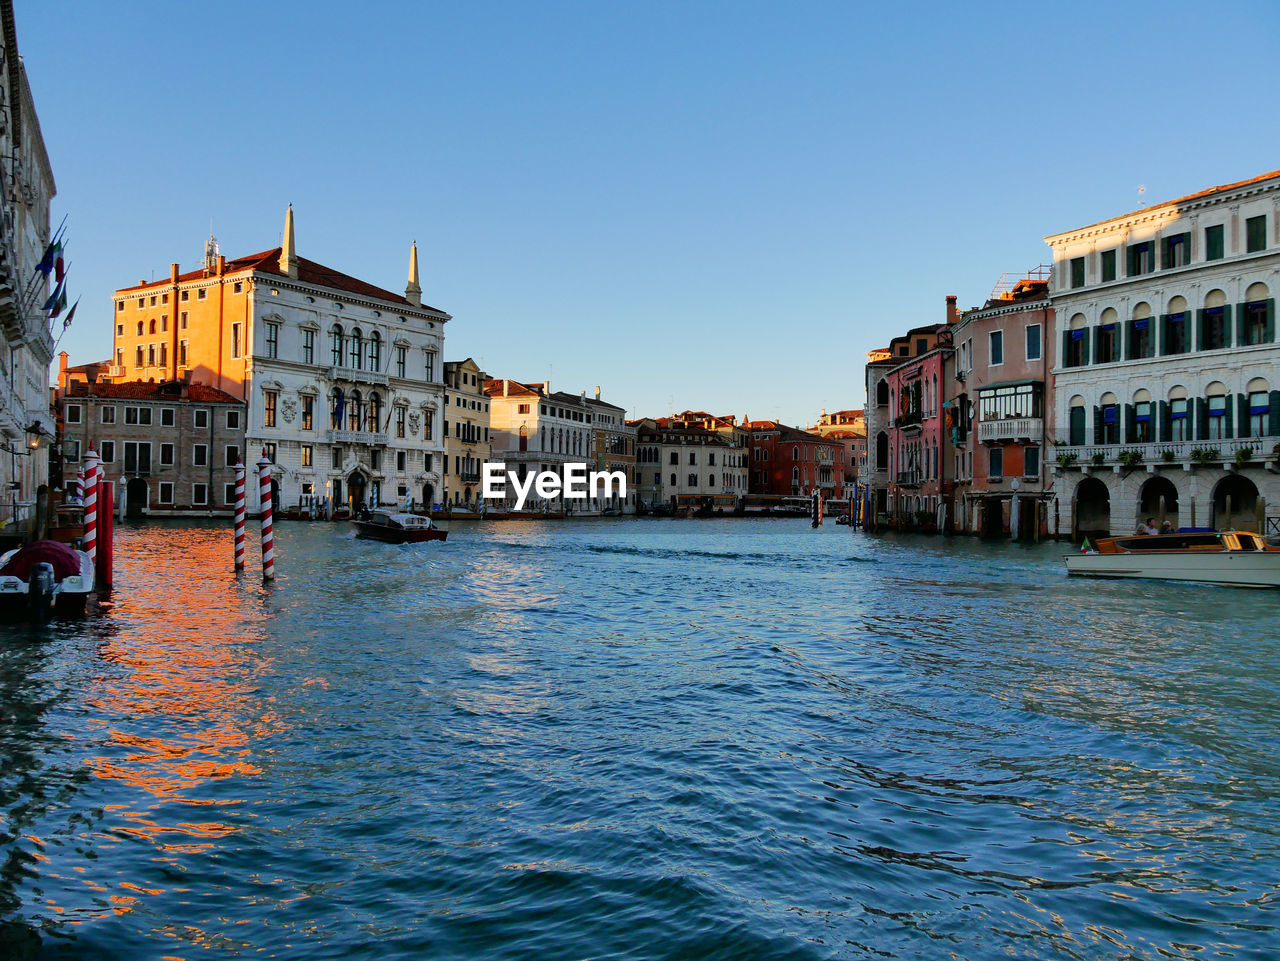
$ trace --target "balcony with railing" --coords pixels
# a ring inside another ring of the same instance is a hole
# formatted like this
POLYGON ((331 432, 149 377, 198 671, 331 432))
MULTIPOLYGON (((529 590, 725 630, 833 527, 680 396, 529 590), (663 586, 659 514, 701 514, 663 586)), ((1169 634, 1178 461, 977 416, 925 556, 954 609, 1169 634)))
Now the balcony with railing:
POLYGON ((1023 417, 980 421, 978 425, 978 440, 982 443, 1023 440, 1028 441, 1039 441, 1043 431, 1043 418, 1024 418, 1023 417))
POLYGON ((345 430, 330 429, 327 433, 327 440, 331 443, 348 443, 372 445, 386 445, 389 440, 389 434, 371 431, 345 430))
POLYGON ((902 486, 918 486, 922 480, 922 472, 916 468, 911 470, 897 471, 897 483, 902 486))
POLYGON ((389 386, 390 379, 388 374, 366 369, 343 366, 330 366, 327 370, 326 374, 329 380, 368 384, 378 386, 389 386))
POLYGON ((894 426, 900 429, 907 429, 914 428, 919 429, 922 419, 922 413, 920 409, 910 410, 897 416, 894 420, 894 426))
POLYGON ((1058 445, 1052 450, 1056 461, 1051 466, 1055 472, 1070 470, 1110 470, 1119 471, 1135 469, 1179 468, 1190 471, 1196 466, 1256 466, 1280 474, 1279 436, 1268 436, 1228 439, 1211 439, 1110 444, 1058 445))

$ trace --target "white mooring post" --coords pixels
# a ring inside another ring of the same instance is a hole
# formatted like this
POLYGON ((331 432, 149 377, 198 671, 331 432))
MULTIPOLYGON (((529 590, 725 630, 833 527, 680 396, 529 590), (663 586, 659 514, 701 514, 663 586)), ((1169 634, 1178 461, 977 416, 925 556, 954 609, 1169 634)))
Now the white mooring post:
POLYGON ((246 469, 242 461, 238 458, 235 468, 235 501, 234 524, 234 570, 238 572, 243 570, 245 566, 245 529, 246 507, 245 491, 246 469))
POLYGON ((258 464, 260 479, 261 505, 261 542, 263 577, 264 581, 274 579, 274 561, 272 515, 273 506, 272 501, 270 468, 271 463, 263 449, 263 455, 258 464))

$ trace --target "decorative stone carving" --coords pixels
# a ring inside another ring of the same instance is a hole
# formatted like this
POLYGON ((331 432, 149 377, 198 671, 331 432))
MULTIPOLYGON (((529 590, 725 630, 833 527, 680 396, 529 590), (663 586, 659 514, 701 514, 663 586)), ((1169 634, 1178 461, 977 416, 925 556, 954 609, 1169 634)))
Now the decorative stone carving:
POLYGON ((421 419, 419 412, 415 411, 411 411, 408 415, 408 425, 409 431, 412 436, 417 436, 419 430, 421 419))
POLYGON ((292 424, 297 416, 298 410, 298 404, 296 400, 289 398, 283 401, 281 405, 281 415, 285 423, 292 424))

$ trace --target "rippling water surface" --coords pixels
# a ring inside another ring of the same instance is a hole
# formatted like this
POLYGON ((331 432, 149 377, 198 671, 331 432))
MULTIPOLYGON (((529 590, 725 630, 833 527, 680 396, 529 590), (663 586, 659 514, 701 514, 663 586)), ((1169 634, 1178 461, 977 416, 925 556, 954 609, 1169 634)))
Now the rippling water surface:
POLYGON ((354 540, 346 525, 278 525, 279 581, 230 575, 230 532, 221 527, 149 526, 118 531, 116 589, 104 611, 85 621, 0 634, 0 958, 408 958, 1269 958, 1279 947, 1280 603, 1274 594, 1154 583, 1067 580, 1057 546, 1023 547, 809 529, 806 521, 629 521, 456 525, 446 545, 391 546, 354 540))

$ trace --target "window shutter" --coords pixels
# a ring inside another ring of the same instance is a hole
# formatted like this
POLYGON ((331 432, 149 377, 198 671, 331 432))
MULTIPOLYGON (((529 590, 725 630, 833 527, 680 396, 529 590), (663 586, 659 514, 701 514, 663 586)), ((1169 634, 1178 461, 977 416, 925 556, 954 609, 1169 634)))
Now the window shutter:
POLYGON ((1195 402, 1196 418, 1196 425, 1195 436, 1197 440, 1204 440, 1208 438, 1208 431, 1207 400, 1204 398, 1196 398, 1195 402))
POLYGON ((1136 261, 1135 250, 1135 245, 1129 245, 1126 249, 1127 268, 1126 275, 1132 277, 1135 273, 1135 265, 1136 261))
POLYGON ((1081 366, 1088 366, 1090 357, 1089 346, 1090 338, 1086 329, 1085 335, 1080 339, 1081 347, 1081 366))
POLYGON ((1249 427, 1250 422, 1249 407, 1249 398, 1247 394, 1238 394, 1236 397, 1237 403, 1239 428, 1237 436, 1243 438, 1250 436, 1249 427))
POLYGON ((1225 438, 1230 439, 1234 438, 1233 425, 1233 414, 1234 416, 1233 406, 1230 402, 1230 397, 1228 396, 1225 403, 1225 409, 1223 417, 1225 422, 1224 427, 1224 434, 1225 438))
POLYGON ((1070 331, 1065 329, 1062 333, 1062 350, 1059 362, 1060 367, 1068 367, 1070 339, 1070 331))
POLYGON ((1184 311, 1183 316, 1181 336, 1182 340, 1181 348, 1183 353, 1188 353, 1191 348, 1191 335, 1192 315, 1190 311, 1184 311))
POLYGON ((1201 351, 1205 349, 1205 333, 1206 317, 1204 309, 1200 309, 1196 311, 1196 324, 1197 328, 1196 343, 1196 350, 1201 351))
POLYGON ((1099 406, 1093 407, 1093 419, 1094 423, 1093 438, 1093 444, 1098 445, 1103 444, 1102 421, 1102 412, 1099 406))
POLYGON ((1232 311, 1230 305, 1223 305, 1223 325, 1224 347, 1228 347, 1232 346, 1234 341, 1232 327, 1232 311))
POLYGON ((1136 330, 1134 325, 1134 321, 1131 319, 1126 321, 1124 326, 1125 334, 1125 341, 1122 356, 1129 359, 1135 359, 1135 338, 1136 330))
POLYGON ((1169 402, 1161 400, 1158 405, 1159 431, 1158 437, 1160 441, 1170 441, 1172 437, 1170 410, 1169 402))
POLYGON ((1266 302, 1266 314, 1264 340, 1268 343, 1274 342, 1275 338, 1275 298, 1268 298, 1266 302))
POLYGON ((1280 390, 1272 390, 1269 395, 1269 399, 1268 432, 1270 436, 1275 436, 1280 435, 1280 390))
POLYGON ((1247 343, 1246 320, 1246 313, 1243 303, 1237 306, 1237 323, 1236 327, 1237 331, 1236 341, 1237 345, 1243 346, 1247 343))
POLYGON ((1125 426, 1125 435, 1124 440, 1129 443, 1135 442, 1137 433, 1136 426, 1136 409, 1134 405, 1126 403, 1124 406, 1125 426))
POLYGON ((1096 363, 1101 363, 1106 361, 1102 356, 1101 348, 1101 327, 1094 327, 1090 329, 1090 333, 1093 343, 1093 355, 1096 363))

